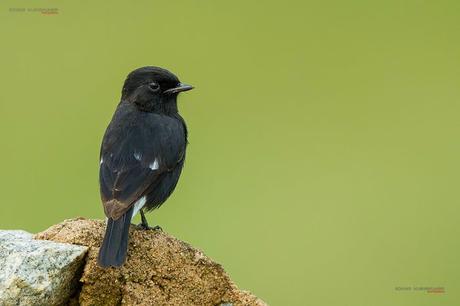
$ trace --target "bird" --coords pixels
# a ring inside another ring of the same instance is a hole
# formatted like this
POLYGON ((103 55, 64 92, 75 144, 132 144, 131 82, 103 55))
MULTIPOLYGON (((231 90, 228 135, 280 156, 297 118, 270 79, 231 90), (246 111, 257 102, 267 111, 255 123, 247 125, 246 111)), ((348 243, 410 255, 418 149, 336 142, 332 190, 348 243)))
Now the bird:
POLYGON ((142 229, 152 229, 148 224, 145 213, 161 206, 173 192, 177 184, 184 165, 187 143, 187 128, 184 119, 179 115, 177 101, 179 93, 191 90, 193 86, 181 83, 176 75, 163 68, 154 66, 146 66, 134 70, 127 76, 122 89, 121 99, 103 137, 100 152, 99 179, 101 200, 107 220, 105 234, 98 255, 98 263, 102 268, 123 266, 127 256, 129 233, 132 218, 139 212, 142 222, 138 225, 142 229))

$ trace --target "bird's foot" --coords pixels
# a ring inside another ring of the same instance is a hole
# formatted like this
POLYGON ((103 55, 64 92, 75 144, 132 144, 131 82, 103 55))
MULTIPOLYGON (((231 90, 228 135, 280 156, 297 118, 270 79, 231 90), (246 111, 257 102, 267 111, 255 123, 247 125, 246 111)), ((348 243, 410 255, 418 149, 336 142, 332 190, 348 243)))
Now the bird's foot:
POLYGON ((142 223, 141 223, 137 225, 137 228, 140 230, 150 230, 159 231, 163 231, 161 227, 157 225, 158 226, 151 227, 142 223))
POLYGON ((141 218, 141 222, 138 226, 139 228, 143 230, 147 230, 162 231, 162 228, 159 226, 158 225, 154 227, 153 228, 149 226, 143 210, 142 208, 140 211, 141 218))
POLYGON ((163 229, 158 225, 157 225, 153 227, 153 230, 156 231, 161 231, 162 233, 163 229))

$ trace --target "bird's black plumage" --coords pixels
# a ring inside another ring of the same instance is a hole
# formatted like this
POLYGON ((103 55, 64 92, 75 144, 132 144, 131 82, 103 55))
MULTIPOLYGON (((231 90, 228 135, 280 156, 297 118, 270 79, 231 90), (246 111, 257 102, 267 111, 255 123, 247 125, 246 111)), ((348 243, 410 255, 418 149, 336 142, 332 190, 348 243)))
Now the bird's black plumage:
POLYGON ((121 100, 103 138, 100 155, 100 169, 99 176, 101 197, 105 213, 108 218, 106 232, 99 254, 98 262, 102 267, 122 265, 125 261, 128 243, 128 232, 131 219, 139 209, 151 210, 160 206, 172 193, 178 181, 184 163, 187 143, 187 129, 183 119, 178 113, 176 98, 179 92, 192 89, 191 86, 180 83, 177 77, 167 70, 157 67, 144 67, 135 70, 129 74, 123 87, 121 100))

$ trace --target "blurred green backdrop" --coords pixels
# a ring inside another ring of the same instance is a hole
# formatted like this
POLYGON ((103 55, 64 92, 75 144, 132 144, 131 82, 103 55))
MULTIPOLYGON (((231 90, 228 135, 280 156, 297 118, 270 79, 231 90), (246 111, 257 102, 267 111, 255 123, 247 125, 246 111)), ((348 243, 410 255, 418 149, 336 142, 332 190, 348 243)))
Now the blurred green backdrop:
POLYGON ((459 195, 460 1, 252 1, 138 1, 111 5, 93 1, 2 1, 1 5, 0 93, 1 185, 0 228, 20 228, 35 232, 71 217, 104 218, 98 192, 98 151, 102 136, 119 99, 123 79, 132 69, 146 65, 163 66, 178 74, 182 81, 196 85, 195 90, 180 97, 180 110, 190 129, 188 159, 179 186, 166 205, 148 216, 151 222, 161 224, 166 231, 204 250, 207 254, 221 263, 241 287, 252 291, 272 305, 418 305, 460 305, 459 226, 459 195), (424 291, 397 291, 395 286, 444 286, 445 294, 431 294, 424 291), (12 8, 58 8, 58 15, 12 11, 12 8))

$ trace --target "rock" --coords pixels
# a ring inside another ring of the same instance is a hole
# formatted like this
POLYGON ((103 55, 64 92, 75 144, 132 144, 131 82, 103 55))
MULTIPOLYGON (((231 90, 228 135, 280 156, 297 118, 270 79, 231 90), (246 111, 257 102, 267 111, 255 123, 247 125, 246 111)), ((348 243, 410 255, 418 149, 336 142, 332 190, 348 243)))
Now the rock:
POLYGON ((77 288, 79 276, 83 267, 85 254, 88 248, 87 247, 48 241, 33 240, 33 235, 24 231, 7 231, 0 231, 0 305, 61 305, 67 301, 77 288))
POLYGON ((214 305, 238 306, 243 305, 266 305, 263 301, 248 292, 239 290, 229 277, 221 266, 205 256, 202 252, 162 231, 144 230, 131 226, 130 231, 130 239, 127 260, 121 268, 100 268, 97 264, 97 256, 100 244, 102 240, 105 228, 105 222, 98 220, 88 220, 80 218, 68 220, 36 235, 35 238, 89 246, 85 268, 80 280, 81 284, 78 300, 79 305, 214 305))

